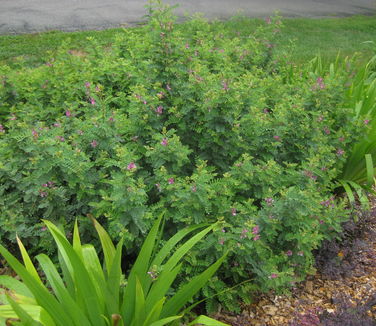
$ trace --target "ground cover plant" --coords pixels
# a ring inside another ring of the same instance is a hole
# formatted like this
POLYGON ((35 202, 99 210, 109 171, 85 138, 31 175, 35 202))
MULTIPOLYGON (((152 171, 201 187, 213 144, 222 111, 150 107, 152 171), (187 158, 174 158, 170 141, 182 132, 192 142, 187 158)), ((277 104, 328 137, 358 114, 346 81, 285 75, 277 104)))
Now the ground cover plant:
MULTIPOLYGON (((0 305, 0 315, 13 324, 24 325, 64 326, 68 325, 87 326, 93 325, 114 326, 130 325, 137 326, 160 326, 177 322, 193 307, 184 309, 185 305, 215 272, 224 260, 225 255, 202 273, 194 278, 168 299, 166 295, 182 266, 180 261, 196 243, 200 241, 215 226, 198 225, 181 230, 165 244, 159 252, 155 252, 162 216, 159 216, 144 243, 126 281, 123 278, 121 265, 123 244, 121 239, 116 248, 107 233, 97 221, 93 221, 101 242, 105 262, 103 270, 95 248, 91 245, 81 245, 77 222, 74 227, 73 244, 69 242, 62 231, 49 221, 45 222, 59 249, 62 277, 52 261, 47 255, 41 254, 36 257, 53 292, 52 295, 42 281, 21 241, 18 240, 24 264, 20 263, 6 248, 0 246, 1 253, 21 278, 23 283, 8 276, 0 276, 0 284, 7 289, 6 305, 0 305), (203 229, 184 243, 171 256, 171 251, 184 237, 199 229, 203 229), (164 269, 159 273, 152 268, 157 265, 164 269)), ((216 326, 227 325, 202 315, 189 323, 189 325, 198 324, 216 326)))
POLYGON ((280 53, 274 53, 274 45, 280 36, 282 24, 278 17, 268 19, 253 29, 231 30, 220 24, 211 24, 196 16, 177 28, 171 10, 160 5, 152 5, 148 24, 138 29, 127 29, 118 33, 111 47, 105 48, 93 39, 85 51, 77 52, 67 42, 42 65, 36 67, 20 66, 16 69, 6 65, 0 67, 0 182, 0 235, 2 244, 15 253, 14 229, 32 254, 47 250, 54 254, 51 236, 46 232, 41 219, 51 220, 70 230, 76 218, 80 221, 84 241, 93 241, 93 234, 88 215, 97 218, 116 241, 123 237, 131 263, 156 217, 166 210, 166 239, 188 225, 214 223, 213 232, 187 255, 179 279, 182 284, 207 268, 228 252, 227 261, 203 289, 208 310, 216 309, 218 301, 228 309, 238 310, 236 297, 248 302, 252 291, 282 290, 314 272, 312 251, 320 246, 321 241, 335 236, 348 216, 345 199, 335 198, 333 194, 352 145, 365 136, 371 127, 347 105, 345 91, 352 82, 352 62, 348 61, 349 67, 333 74, 328 70, 314 71, 311 64, 295 67, 280 53), (232 290, 231 286, 252 279, 232 290))

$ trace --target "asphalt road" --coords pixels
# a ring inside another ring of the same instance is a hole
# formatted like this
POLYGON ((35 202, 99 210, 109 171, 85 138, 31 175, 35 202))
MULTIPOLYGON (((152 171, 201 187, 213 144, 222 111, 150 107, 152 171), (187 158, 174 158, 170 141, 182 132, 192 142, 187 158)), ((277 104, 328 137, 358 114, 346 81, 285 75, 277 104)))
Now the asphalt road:
MULTIPOLYGON (((0 0, 0 34, 27 33, 51 30, 61 30, 68 31, 90 29, 100 29, 119 26, 123 24, 134 24, 141 21, 146 12, 144 7, 148 0, 0 0)), ((177 0, 164 0, 171 4, 180 3, 180 8, 176 10, 177 14, 182 15, 186 12, 203 12, 207 18, 225 18, 235 14, 240 10, 246 15, 254 17, 263 17, 273 14, 277 9, 283 16, 298 17, 322 17, 345 16, 357 14, 364 14, 369 15, 376 14, 376 0, 177 0)))

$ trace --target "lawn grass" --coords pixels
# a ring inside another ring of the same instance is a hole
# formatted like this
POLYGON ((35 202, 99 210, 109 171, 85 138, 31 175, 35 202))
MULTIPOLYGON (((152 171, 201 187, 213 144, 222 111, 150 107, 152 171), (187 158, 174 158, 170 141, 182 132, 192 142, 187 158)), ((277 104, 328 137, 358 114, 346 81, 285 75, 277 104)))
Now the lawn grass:
MULTIPOLYGON (((372 55, 376 45, 364 41, 376 41, 376 16, 352 16, 354 17, 340 18, 310 19, 306 18, 283 18, 285 27, 276 45, 276 50, 283 52, 288 50, 292 61, 300 63, 311 59, 320 52, 324 60, 333 62, 339 50, 343 56, 351 55, 356 52, 360 52, 365 61, 372 55), (294 50, 290 52, 289 47, 293 39, 295 46, 294 50)), ((13 64, 19 57, 23 57, 28 65, 36 65, 42 62, 48 51, 55 51, 64 40, 71 39, 73 49, 83 49, 87 43, 87 37, 93 37, 103 44, 110 44, 115 36, 121 29, 110 29, 99 31, 63 32, 58 31, 21 35, 6 35, 0 36, 0 64, 13 64)), ((230 29, 240 31, 251 30, 261 23, 261 19, 249 18, 240 18, 221 22, 213 22, 213 24, 224 24, 230 29)))

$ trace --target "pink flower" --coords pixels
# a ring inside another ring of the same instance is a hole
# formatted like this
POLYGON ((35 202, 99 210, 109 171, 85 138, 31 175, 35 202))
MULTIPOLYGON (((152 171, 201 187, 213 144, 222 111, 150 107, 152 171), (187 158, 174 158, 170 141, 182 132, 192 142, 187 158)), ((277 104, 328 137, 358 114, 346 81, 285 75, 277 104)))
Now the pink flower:
POLYGON ((94 140, 90 143, 93 148, 97 147, 98 143, 96 140, 94 140))
POLYGON ((40 191, 40 197, 44 198, 45 197, 49 194, 48 193, 44 191, 40 191))
POLYGON ((271 279, 274 279, 278 277, 278 274, 274 273, 273 272, 270 276, 271 279))
POLYGON ((293 254, 294 253, 290 250, 289 249, 286 253, 287 256, 292 256, 293 254))
POLYGON ((336 153, 337 153, 338 156, 340 156, 344 154, 346 152, 342 149, 338 149, 336 153))
POLYGON ((134 162, 132 162, 128 164, 127 169, 127 170, 131 170, 136 168, 136 166, 134 162))
POLYGON ((163 112, 163 107, 162 106, 158 106, 155 110, 155 112, 159 115, 161 115, 163 112))
POLYGON ((252 234, 253 234, 257 235, 259 232, 259 226, 255 226, 252 230, 252 234))
POLYGON ((90 88, 90 84, 91 86, 90 82, 85 82, 85 86, 86 88, 90 88))
POLYGON ((0 124, 0 133, 5 133, 5 131, 4 126, 0 124))
POLYGON ((16 114, 11 114, 11 117, 9 119, 12 121, 16 120, 18 118, 14 115, 16 114))
POLYGON ((42 232, 46 231, 47 229, 46 225, 45 227, 44 225, 41 229, 42 232))
POLYGON ((96 104, 96 100, 95 102, 94 98, 91 97, 90 100, 91 105, 95 105, 96 104))
POLYGON ((237 215, 236 208, 232 208, 231 211, 232 216, 236 216, 237 215))
POLYGON ((62 142, 66 141, 64 140, 66 139, 62 136, 57 136, 56 138, 62 142))
POLYGON ((168 180, 168 184, 174 184, 175 180, 174 182, 174 178, 169 178, 168 180))
POLYGON ((222 228, 221 232, 223 233, 227 233, 226 232, 224 228, 222 228))
POLYGON ((56 127, 61 127, 61 124, 59 123, 54 123, 53 126, 56 127))
POLYGON ((281 140, 280 136, 276 135, 272 137, 277 141, 280 141, 281 140))
POLYGON ((71 113, 68 109, 65 113, 66 117, 71 117, 71 113))
POLYGON ((370 121, 370 120, 367 119, 363 121, 365 125, 368 125, 370 121))
POLYGON ((273 204, 274 201, 273 198, 269 197, 270 198, 266 198, 265 201, 267 204, 268 206, 269 204, 269 206, 273 204))
POLYGON ((226 91, 230 90, 229 89, 229 87, 226 81, 224 81, 222 82, 223 88, 222 89, 226 91))
POLYGON ((330 131, 328 127, 324 127, 324 131, 328 136, 330 133, 330 131))
POLYGON ((247 229, 243 229, 240 236, 240 239, 242 239, 246 238, 246 233, 247 235, 248 231, 247 229))
POLYGON ((38 134, 33 128, 32 133, 33 137, 36 138, 38 137, 38 134))
POLYGON ((342 142, 346 139, 344 137, 340 137, 339 140, 341 142, 342 142))
POLYGON ((112 115, 109 119, 110 122, 114 122, 114 117, 112 115))
POLYGON ((163 138, 162 142, 161 140, 161 145, 163 146, 167 146, 168 144, 168 139, 167 138, 163 138))
POLYGON ((255 241, 259 240, 260 239, 260 235, 256 235, 253 239, 255 241))
POLYGON ((324 224, 324 221, 322 220, 319 221, 320 224, 324 224))
POLYGON ((166 87, 167 90, 170 91, 172 90, 169 84, 167 84, 166 87))
POLYGON ((185 45, 186 50, 187 49, 189 49, 189 44, 187 42, 185 45))

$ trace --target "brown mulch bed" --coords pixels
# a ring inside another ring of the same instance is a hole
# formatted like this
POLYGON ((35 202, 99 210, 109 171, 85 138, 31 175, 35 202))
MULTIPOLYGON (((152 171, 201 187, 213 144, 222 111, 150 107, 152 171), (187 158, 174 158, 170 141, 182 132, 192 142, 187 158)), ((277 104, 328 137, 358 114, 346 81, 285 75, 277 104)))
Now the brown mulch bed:
MULTIPOLYGON (((242 313, 238 315, 227 314, 221 313, 214 316, 222 321, 234 326, 287 326, 300 315, 308 312, 333 313, 337 312, 338 308, 337 299, 344 296, 351 299, 350 301, 354 306, 361 301, 376 295, 376 205, 372 205, 374 206, 371 211, 372 217, 365 226, 365 230, 361 240, 363 244, 358 250, 352 253, 352 260, 355 256, 356 261, 350 264, 351 270, 350 275, 340 276, 336 279, 331 279, 319 271, 315 275, 308 278, 291 291, 291 295, 276 296, 271 294, 264 294, 260 296, 256 302, 244 308, 242 313)), ((375 305, 366 313, 375 320, 376 326, 376 307, 375 305)), ((343 256, 343 252, 339 249, 337 257, 341 260, 343 256)), ((298 323, 294 325, 319 325, 315 323, 310 324, 298 323)), ((349 263, 343 257, 343 264, 349 263)))

